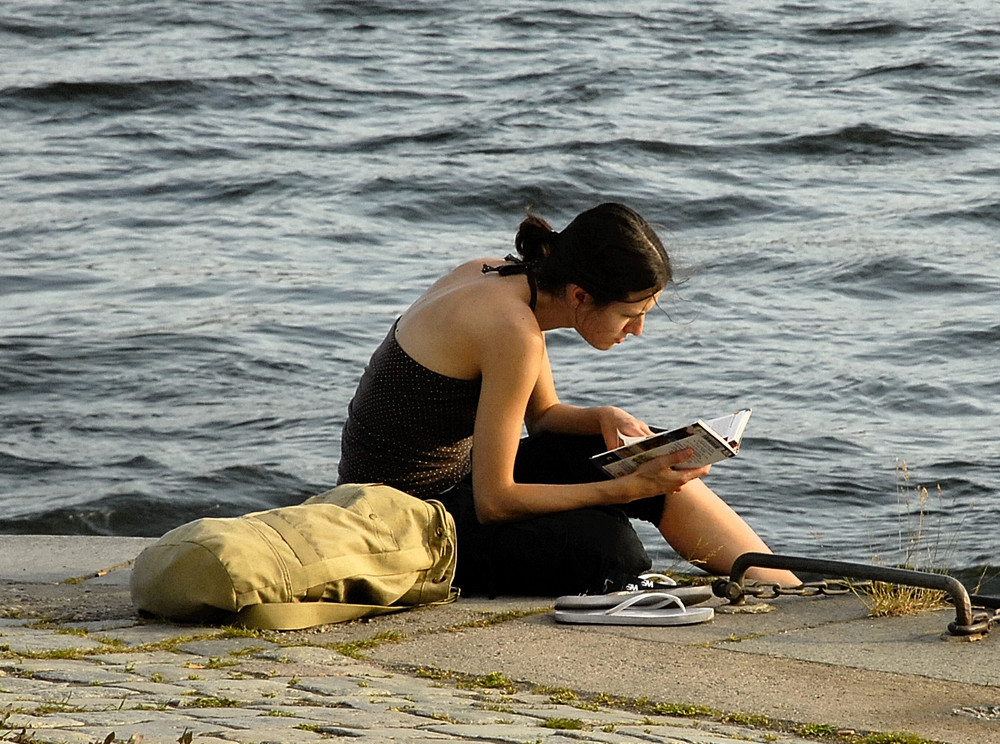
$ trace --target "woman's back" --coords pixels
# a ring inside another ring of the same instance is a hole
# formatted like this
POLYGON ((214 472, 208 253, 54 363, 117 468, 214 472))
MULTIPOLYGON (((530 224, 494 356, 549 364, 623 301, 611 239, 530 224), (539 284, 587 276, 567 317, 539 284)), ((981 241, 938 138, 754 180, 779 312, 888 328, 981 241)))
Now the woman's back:
POLYGON ((504 343, 510 332, 541 335, 532 316, 511 319, 524 300, 519 298, 526 284, 523 278, 504 281, 482 275, 483 259, 462 265, 438 281, 401 316, 371 358, 351 402, 343 431, 339 482, 383 482, 418 496, 430 496, 452 487, 469 473, 473 432, 481 388, 483 346, 504 343))

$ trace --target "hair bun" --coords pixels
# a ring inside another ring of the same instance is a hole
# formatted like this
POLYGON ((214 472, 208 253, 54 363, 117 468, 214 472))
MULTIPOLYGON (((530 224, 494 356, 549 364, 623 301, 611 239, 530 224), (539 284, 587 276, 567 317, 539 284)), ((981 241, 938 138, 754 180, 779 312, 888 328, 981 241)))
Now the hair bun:
POLYGON ((543 261, 550 253, 559 233, 552 230, 551 226, 543 219, 535 215, 530 215, 522 221, 515 238, 515 248, 525 261, 532 262, 543 261))

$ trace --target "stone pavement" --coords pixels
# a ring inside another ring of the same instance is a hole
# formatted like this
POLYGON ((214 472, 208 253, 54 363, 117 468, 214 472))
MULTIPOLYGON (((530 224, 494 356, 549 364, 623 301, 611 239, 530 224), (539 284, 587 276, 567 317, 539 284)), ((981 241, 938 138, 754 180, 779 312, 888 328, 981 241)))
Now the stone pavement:
POLYGON ((1000 646, 992 634, 974 643, 942 638, 953 611, 894 619, 872 619, 856 597, 778 600, 752 607, 772 611, 732 612, 718 599, 716 620, 703 625, 679 628, 600 627, 556 625, 546 601, 530 599, 463 599, 452 605, 297 632, 247 633, 228 629, 172 625, 139 619, 131 609, 127 590, 128 564, 148 539, 0 535, 0 742, 261 743, 342 740, 419 742, 654 742, 726 744, 742 741, 797 743, 822 741, 875 743, 937 741, 960 744, 1000 742, 1000 646))

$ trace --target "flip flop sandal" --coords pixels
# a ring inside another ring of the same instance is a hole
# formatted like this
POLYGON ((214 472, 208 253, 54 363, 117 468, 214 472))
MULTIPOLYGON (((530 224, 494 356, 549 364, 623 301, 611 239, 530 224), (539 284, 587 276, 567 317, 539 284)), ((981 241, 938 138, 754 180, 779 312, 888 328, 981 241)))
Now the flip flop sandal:
POLYGON ((677 596, 664 592, 647 592, 634 594, 612 607, 586 610, 555 610, 556 622, 585 624, 660 626, 675 626, 705 623, 714 617, 714 610, 710 607, 688 609, 677 596))
POLYGON ((640 606, 659 601, 658 599, 650 600, 650 597, 660 597, 665 593, 678 598, 687 606, 697 605, 714 598, 712 587, 708 585, 690 585, 688 586, 674 586, 667 589, 635 591, 636 592, 622 591, 598 595, 567 595, 557 598, 555 605, 555 610, 571 610, 609 609, 616 606, 626 599, 633 597, 638 597, 640 606))

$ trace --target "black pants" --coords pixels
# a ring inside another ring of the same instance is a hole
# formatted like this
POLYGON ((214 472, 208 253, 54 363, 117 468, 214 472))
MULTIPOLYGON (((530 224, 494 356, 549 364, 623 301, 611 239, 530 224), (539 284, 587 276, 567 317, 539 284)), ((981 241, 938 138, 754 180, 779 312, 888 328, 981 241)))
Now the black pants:
MULTIPOLYGON (((600 506, 548 514, 517 521, 484 525, 479 523, 474 510, 470 477, 439 498, 455 519, 458 542, 458 565, 455 583, 465 595, 489 595, 555 596, 600 591, 607 577, 614 574, 636 575, 650 568, 651 562, 628 518, 633 517, 659 524, 665 497, 660 496, 619 506, 600 506)), ((602 438, 543 434, 522 440, 515 465, 514 477, 517 482, 560 484, 591 482, 605 477, 588 458, 606 449, 602 438)))

